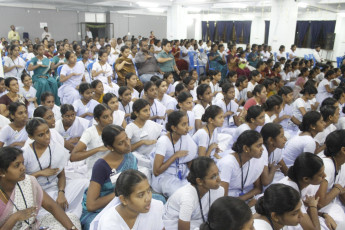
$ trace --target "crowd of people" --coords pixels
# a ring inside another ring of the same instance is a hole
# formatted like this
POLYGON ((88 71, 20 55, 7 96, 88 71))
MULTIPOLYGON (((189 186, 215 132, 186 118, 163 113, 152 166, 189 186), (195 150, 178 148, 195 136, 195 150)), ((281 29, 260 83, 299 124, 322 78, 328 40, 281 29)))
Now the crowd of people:
POLYGON ((296 44, 287 53, 283 44, 274 56, 269 46, 253 44, 245 50, 230 43, 204 41, 157 39, 152 30, 148 39, 139 37, 111 39, 86 37, 83 42, 55 41, 46 27, 41 39, 21 41, 13 26, 8 40, 1 38, 1 46, 4 78, 0 79, 0 229, 87 229, 217 230, 340 229, 345 227, 345 170, 341 170, 345 160, 345 65, 335 69, 332 64, 321 59, 320 47, 316 45, 313 59, 309 60, 296 56, 296 44), (195 69, 193 62, 204 67, 203 71, 195 69))

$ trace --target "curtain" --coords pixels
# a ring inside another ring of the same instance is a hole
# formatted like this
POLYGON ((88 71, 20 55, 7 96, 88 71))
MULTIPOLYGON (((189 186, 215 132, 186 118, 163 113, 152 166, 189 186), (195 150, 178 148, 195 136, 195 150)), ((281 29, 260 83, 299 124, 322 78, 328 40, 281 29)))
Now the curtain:
POLYGON ((225 34, 226 22, 224 21, 218 21, 217 24, 218 34, 218 38, 216 38, 220 41, 223 40, 224 42, 225 38, 225 34))
POLYGON ((207 22, 206 21, 202 21, 202 40, 205 41, 207 40, 207 22))
POLYGON ((215 21, 209 21, 209 39, 212 41, 214 41, 215 29, 215 21))
POLYGON ((321 31, 322 27, 322 21, 311 21, 310 25, 311 27, 311 36, 312 34, 311 41, 311 48, 313 49, 316 44, 316 40, 317 41, 321 31))
POLYGON ((236 21, 234 22, 236 37, 236 43, 239 43, 239 39, 242 35, 243 27, 243 22, 241 21, 236 21))
POLYGON ((297 21, 297 27, 296 25, 298 36, 298 42, 297 46, 300 47, 302 47, 303 42, 307 32, 310 24, 309 21, 297 21))
POLYGON ((231 40, 231 37, 233 29, 233 22, 231 21, 227 21, 225 22, 226 24, 226 36, 225 41, 228 42, 231 40))
POLYGON ((243 23, 242 21, 243 29, 243 42, 244 44, 248 44, 250 40, 251 24, 253 23, 250 21, 244 21, 243 23))
POLYGON ((265 21, 265 39, 264 43, 267 44, 268 44, 269 31, 270 25, 270 21, 265 21))
POLYGON ((328 33, 329 34, 333 34, 335 30, 335 27, 336 21, 322 21, 321 24, 322 22, 322 26, 323 30, 322 28, 323 33, 322 36, 325 41, 327 38, 328 33))

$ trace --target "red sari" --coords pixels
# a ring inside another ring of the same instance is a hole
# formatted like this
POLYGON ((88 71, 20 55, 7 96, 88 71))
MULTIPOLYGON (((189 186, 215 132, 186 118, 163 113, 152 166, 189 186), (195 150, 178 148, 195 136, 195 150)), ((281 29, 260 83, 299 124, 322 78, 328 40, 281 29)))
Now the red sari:
POLYGON ((182 70, 187 70, 188 72, 188 62, 182 59, 180 59, 180 48, 178 47, 173 47, 172 50, 172 54, 174 55, 177 68, 181 71, 182 70))

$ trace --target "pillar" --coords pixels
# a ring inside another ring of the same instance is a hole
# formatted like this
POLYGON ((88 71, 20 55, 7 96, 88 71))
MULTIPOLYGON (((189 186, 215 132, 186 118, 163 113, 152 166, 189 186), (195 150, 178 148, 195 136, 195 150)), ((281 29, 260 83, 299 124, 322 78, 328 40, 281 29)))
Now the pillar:
POLYGON ((345 48, 345 32, 344 28, 345 24, 345 15, 341 14, 338 14, 336 19, 335 34, 335 40, 333 49, 334 51, 332 60, 336 60, 336 57, 343 56, 344 56, 345 48))
POLYGON ((181 6, 181 5, 174 4, 168 9, 167 14, 167 38, 168 40, 179 39, 183 39, 187 37, 187 29, 188 23, 185 21, 189 19, 186 9, 181 6))

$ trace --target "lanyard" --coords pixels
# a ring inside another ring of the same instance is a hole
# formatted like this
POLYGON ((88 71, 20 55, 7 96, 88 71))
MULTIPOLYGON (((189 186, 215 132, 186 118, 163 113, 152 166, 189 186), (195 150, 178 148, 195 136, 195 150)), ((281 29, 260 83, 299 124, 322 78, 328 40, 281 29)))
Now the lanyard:
MULTIPOLYGON (((157 105, 155 103, 155 101, 154 101, 152 106, 150 106, 150 109, 153 115, 151 116, 158 116, 157 105), (153 106, 154 105, 156 109, 155 108, 156 112, 155 114, 152 108, 153 106)), ((158 119, 154 119, 155 123, 157 120, 158 119)))
MULTIPOLYGON (((38 163, 41 171, 43 170, 43 169, 39 160, 38 156, 36 152, 35 146, 35 142, 33 142, 32 147, 33 145, 33 150, 34 152, 38 163)), ((51 164, 52 158, 50 145, 48 145, 49 150, 50 160, 49 164, 47 168, 50 168, 51 166, 51 164)), ((50 182, 47 176, 47 180, 49 184, 50 182)))
MULTIPOLYGON (((120 102, 124 110, 125 114, 126 114, 130 113, 131 113, 129 103, 128 103, 125 107, 121 101, 120 102), (129 109, 128 113, 127 113, 126 108, 127 105, 129 108, 129 109)), ((130 121, 130 117, 126 117, 126 121, 128 125, 130 121)))
MULTIPOLYGON (((12 58, 11 59, 13 63, 15 67, 16 66, 16 64, 12 58)), ((14 68, 16 68, 18 74, 19 71, 17 67, 14 68)), ((18 60, 18 66, 19 64, 19 58, 18 60)))
POLYGON ((209 148, 211 139, 211 135, 208 125, 206 125, 207 131, 208 129, 208 134, 209 138, 207 150, 209 148))
MULTIPOLYGON (((204 212, 203 214, 203 209, 202 207, 200 194, 198 189, 197 186, 194 186, 197 192, 198 197, 199 201, 199 204, 202 218, 204 223, 206 222, 205 219, 204 212)), ((208 193, 209 195, 209 210, 210 208, 210 202, 211 204, 210 199, 211 201, 210 194, 210 189, 208 193)))
MULTIPOLYGON (((231 99, 229 103, 230 104, 230 108, 228 111, 227 105, 225 101, 225 99, 223 99, 225 104, 226 112, 231 111, 231 108, 232 104, 231 103, 231 99)), ((230 116, 230 114, 229 116, 228 114, 227 119, 228 126, 230 126, 230 120, 229 122, 230 116)))
MULTIPOLYGON (((182 172, 179 168, 179 158, 177 158, 175 162, 176 165, 177 175, 180 180, 182 180, 182 172)), ((170 132, 171 141, 174 153, 175 154, 176 152, 175 147, 173 142, 172 133, 170 132)), ((179 151, 181 151, 182 143, 182 137, 180 137, 180 147, 179 151)))
POLYGON ((250 165, 250 160, 249 162, 247 173, 245 179, 243 177, 243 168, 241 154, 238 153, 239 158, 240 162, 241 170, 241 194, 243 195, 244 186, 248 177, 250 165))

